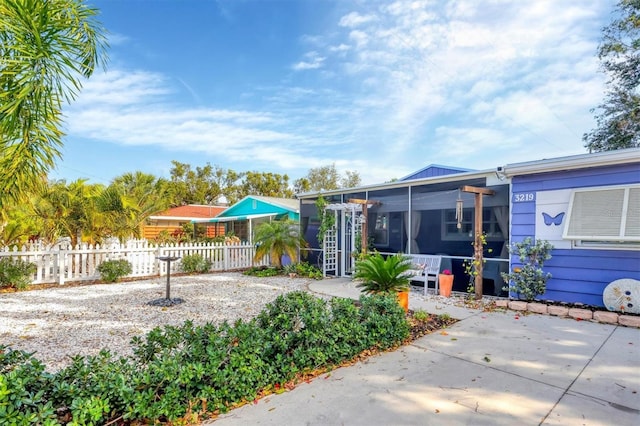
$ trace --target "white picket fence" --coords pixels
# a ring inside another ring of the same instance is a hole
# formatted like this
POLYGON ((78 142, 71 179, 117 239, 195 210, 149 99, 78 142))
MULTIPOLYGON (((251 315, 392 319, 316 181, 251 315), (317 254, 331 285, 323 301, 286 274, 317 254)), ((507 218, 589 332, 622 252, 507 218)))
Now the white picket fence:
POLYGON ((24 260, 37 265, 32 284, 45 284, 97 280, 101 278, 97 268, 103 261, 110 260, 125 259, 131 263, 133 272, 126 277, 141 277, 166 275, 168 262, 159 260, 160 257, 169 256, 181 258, 170 263, 171 273, 181 272, 181 259, 186 255, 199 254, 212 262, 211 271, 228 271, 245 269, 254 266, 269 265, 268 256, 257 262, 253 261, 255 246, 245 243, 234 244, 214 243, 192 243, 161 245, 155 245, 143 240, 136 240, 121 244, 110 244, 106 246, 84 244, 72 247, 63 243, 53 247, 43 247, 37 244, 0 248, 0 258, 10 257, 24 260))

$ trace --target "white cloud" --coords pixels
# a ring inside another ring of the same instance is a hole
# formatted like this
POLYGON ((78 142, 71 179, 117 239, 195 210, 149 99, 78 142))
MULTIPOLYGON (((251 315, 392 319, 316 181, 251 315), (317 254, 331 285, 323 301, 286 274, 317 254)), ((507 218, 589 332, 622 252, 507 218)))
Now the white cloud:
POLYGON ((83 107, 87 105, 99 104, 126 105, 138 102, 148 101, 171 93, 171 89, 167 86, 166 78, 160 74, 143 71, 128 72, 118 69, 107 72, 94 74, 90 80, 84 82, 80 95, 74 105, 83 107))
POLYGON ((305 54, 305 60, 299 62, 293 65, 292 68, 297 71, 303 70, 316 69, 321 68, 326 58, 320 56, 317 52, 313 51, 305 54))
MULTIPOLYGON (((126 146, 140 146, 184 153, 200 153, 206 158, 213 158, 226 164, 237 162, 246 164, 240 170, 252 169, 261 170, 276 168, 284 173, 293 169, 305 169, 330 164, 336 160, 331 155, 322 152, 344 141, 342 118, 347 120, 350 112, 338 106, 300 106, 299 102, 310 97, 317 99, 340 99, 340 95, 330 90, 314 90, 301 87, 284 88, 280 95, 272 97, 269 101, 272 106, 267 113, 261 111, 185 107, 172 100, 176 90, 170 86, 171 81, 159 74, 137 71, 112 70, 87 81, 78 100, 66 109, 66 127, 71 137, 126 146)), ((280 90, 272 87, 269 92, 280 90)))
POLYGON ((342 63, 345 72, 361 81, 362 103, 371 106, 368 116, 382 124, 384 137, 393 140, 394 149, 409 151, 422 144, 459 146, 460 152, 480 150, 484 147, 502 150, 540 145, 552 151, 582 149, 581 135, 591 126, 590 108, 599 103, 603 81, 598 77, 598 64, 595 53, 604 14, 610 6, 607 1, 569 0, 565 1, 541 0, 534 2, 460 0, 446 3, 430 0, 399 0, 392 3, 379 2, 375 20, 357 20, 364 12, 346 14, 337 24, 345 28, 343 38, 353 43, 354 49, 342 63), (450 123, 445 128, 431 124, 443 121, 450 123))
POLYGON ((356 12, 352 12, 340 18, 339 25, 343 27, 353 28, 372 21, 376 21, 376 16, 371 14, 366 15, 362 15, 356 12))
POLYGON ((343 43, 338 44, 340 45, 334 46, 330 46, 329 51, 334 52, 345 52, 351 49, 350 46, 343 43))
POLYGON ((453 0, 447 3, 436 0, 370 0, 357 2, 320 35, 304 37, 304 42, 314 46, 288 69, 288 75, 270 87, 243 88, 252 96, 237 96, 244 102, 255 102, 245 108, 183 107, 174 102, 176 92, 184 91, 175 78, 152 72, 115 70, 92 78, 68 112, 67 124, 71 134, 118 144, 156 146, 171 150, 204 153, 222 161, 245 161, 257 169, 266 164, 286 172, 335 163, 345 170, 359 170, 365 183, 373 183, 403 176, 432 162, 470 168, 488 168, 507 163, 584 152, 580 136, 594 125, 590 109, 601 102, 604 79, 599 72, 595 54, 603 21, 611 6, 607 0, 520 1, 494 0, 453 0), (290 72, 317 69, 315 73, 290 72))
POLYGON ((357 30, 354 30, 350 32, 349 37, 356 45, 359 48, 364 46, 367 45, 369 38, 368 34, 365 32, 357 30))

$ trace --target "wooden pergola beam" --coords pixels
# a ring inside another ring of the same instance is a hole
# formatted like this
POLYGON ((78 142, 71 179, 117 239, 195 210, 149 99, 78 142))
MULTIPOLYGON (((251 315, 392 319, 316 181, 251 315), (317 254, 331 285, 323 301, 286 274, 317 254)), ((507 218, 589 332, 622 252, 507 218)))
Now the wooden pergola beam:
POLYGON ((377 205, 382 204, 378 201, 362 199, 348 199, 347 202, 349 203, 358 204, 362 205, 362 214, 364 219, 361 230, 361 236, 362 254, 367 254, 368 232, 368 205, 377 205))
POLYGON ((463 192, 467 192, 476 194, 489 195, 494 195, 496 191, 486 188, 476 187, 465 185, 459 189, 463 192))
POLYGON ((466 185, 460 188, 461 191, 475 194, 474 201, 474 227, 475 231, 474 248, 474 264, 476 273, 474 282, 475 294, 475 298, 478 300, 483 298, 483 265, 484 264, 483 255, 484 246, 482 240, 483 208, 483 204, 482 195, 494 195, 496 191, 486 188, 475 187, 466 185))

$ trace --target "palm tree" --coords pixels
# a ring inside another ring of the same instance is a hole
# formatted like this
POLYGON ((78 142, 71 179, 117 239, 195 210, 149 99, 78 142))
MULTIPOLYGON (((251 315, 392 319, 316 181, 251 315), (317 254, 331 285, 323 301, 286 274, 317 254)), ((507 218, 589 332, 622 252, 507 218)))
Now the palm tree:
POLYGON ((100 225, 103 221, 96 207, 96 199, 104 189, 104 185, 96 184, 86 184, 86 180, 79 179, 68 184, 63 180, 52 182, 40 191, 32 203, 33 215, 41 224, 41 236, 50 242, 54 242, 61 237, 70 237, 73 245, 86 241, 93 243, 105 236, 100 225))
POLYGON ((168 181, 164 179, 155 177, 154 175, 137 171, 133 173, 127 173, 115 178, 105 194, 105 201, 113 208, 105 210, 113 213, 115 235, 120 237, 129 236, 142 237, 144 225, 149 216, 166 210, 170 204, 168 181))
POLYGON ((98 65, 103 64, 106 57, 103 53, 106 46, 105 30, 95 19, 98 10, 86 6, 82 0, 1 0, 0 5, 0 168, 3 172, 0 178, 0 208, 10 199, 16 200, 28 193, 37 183, 43 182, 48 171, 54 166, 62 145, 62 105, 75 99, 83 78, 90 77, 98 65))
POLYGON ((299 247, 307 245, 299 231, 298 223, 289 220, 265 222, 257 226, 254 239, 257 244, 254 261, 258 261, 267 255, 270 255, 271 263, 278 268, 282 266, 281 259, 284 254, 288 255, 292 260, 297 258, 299 247))
POLYGON ((29 204, 25 203, 12 204, 7 208, 0 211, 0 247, 19 245, 26 243, 30 237, 38 233, 37 223, 30 214, 29 204))

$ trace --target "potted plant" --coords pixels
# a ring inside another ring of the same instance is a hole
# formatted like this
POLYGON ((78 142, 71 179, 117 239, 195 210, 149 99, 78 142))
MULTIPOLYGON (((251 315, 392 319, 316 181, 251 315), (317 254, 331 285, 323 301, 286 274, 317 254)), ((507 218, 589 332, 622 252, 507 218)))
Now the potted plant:
POLYGON ((438 277, 439 289, 439 295, 446 297, 450 297, 452 289, 454 277, 450 269, 445 269, 440 273, 438 277))
POLYGON ((364 293, 371 294, 397 294, 400 305, 408 312, 408 302, 410 275, 408 272, 412 267, 412 263, 410 258, 400 254, 384 257, 379 253, 375 252, 356 262, 353 278, 361 282, 356 286, 361 288, 364 293))

